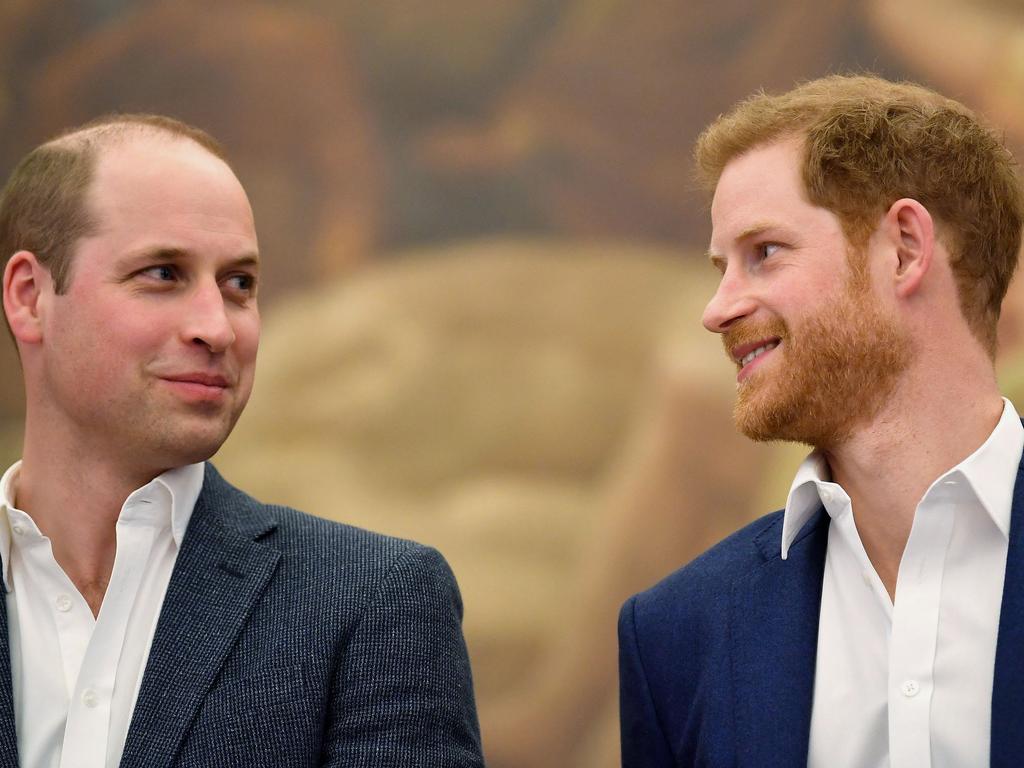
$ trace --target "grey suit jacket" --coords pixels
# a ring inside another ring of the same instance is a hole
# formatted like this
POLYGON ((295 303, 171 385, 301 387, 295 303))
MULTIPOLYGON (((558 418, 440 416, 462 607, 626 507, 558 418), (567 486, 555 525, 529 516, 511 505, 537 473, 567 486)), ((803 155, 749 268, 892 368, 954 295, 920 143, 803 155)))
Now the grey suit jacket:
MULTIPOLYGON (((216 767, 235 768, 310 766, 455 768, 483 766, 468 658, 461 630, 461 602, 453 575, 439 553, 427 547, 308 516, 287 508, 263 505, 231 486, 208 463, 204 482, 168 587, 121 760, 122 768, 216 767)), ((18 765, 6 610, 0 599, 0 768, 18 765)))

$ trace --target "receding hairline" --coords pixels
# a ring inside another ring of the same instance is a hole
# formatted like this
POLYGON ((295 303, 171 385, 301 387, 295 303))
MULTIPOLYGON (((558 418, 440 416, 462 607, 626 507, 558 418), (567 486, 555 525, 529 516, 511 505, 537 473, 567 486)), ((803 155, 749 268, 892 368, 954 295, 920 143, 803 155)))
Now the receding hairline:
POLYGON ((222 163, 228 172, 237 179, 218 142, 200 129, 157 115, 117 115, 97 119, 77 128, 71 129, 39 145, 37 150, 69 153, 81 157, 84 162, 87 175, 80 202, 87 223, 83 235, 93 232, 98 225, 94 206, 94 197, 99 175, 104 164, 121 149, 146 151, 163 146, 192 147, 222 163))
POLYGON ((66 130, 40 145, 38 149, 89 153, 94 154, 139 139, 151 138, 157 140, 190 142, 229 165, 225 151, 219 142, 203 130, 172 118, 154 114, 116 113, 102 116, 80 126, 66 130))

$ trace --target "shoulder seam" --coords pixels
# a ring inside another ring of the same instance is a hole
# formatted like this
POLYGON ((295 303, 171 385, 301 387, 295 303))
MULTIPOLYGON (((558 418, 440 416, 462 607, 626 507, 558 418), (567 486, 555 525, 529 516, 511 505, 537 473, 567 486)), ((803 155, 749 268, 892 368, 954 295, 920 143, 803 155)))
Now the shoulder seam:
POLYGON ((399 549, 374 588, 373 592, 368 598, 359 613, 357 620, 353 622, 349 633, 339 639, 339 643, 346 643, 349 636, 358 630, 372 606, 377 602, 387 583, 398 569, 401 562, 418 549, 425 549, 422 545, 409 541, 401 540, 404 545, 399 549))

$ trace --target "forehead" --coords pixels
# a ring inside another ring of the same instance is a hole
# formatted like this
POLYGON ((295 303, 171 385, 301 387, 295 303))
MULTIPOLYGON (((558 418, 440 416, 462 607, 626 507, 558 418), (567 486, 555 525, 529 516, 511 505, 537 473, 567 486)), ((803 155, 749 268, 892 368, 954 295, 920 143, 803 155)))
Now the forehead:
POLYGON ((227 164, 191 140, 178 137, 139 133, 104 142, 98 149, 91 183, 87 195, 87 202, 101 233, 146 221, 154 225, 179 223, 244 236, 255 236, 251 208, 241 185, 227 164))
POLYGON ((784 141, 758 146, 736 157, 726 164, 716 186, 711 210, 713 220, 750 209, 763 210, 772 209, 774 203, 785 204, 797 199, 807 203, 800 174, 801 146, 795 141, 784 141))
POLYGON ((796 138, 756 147, 733 159, 724 168, 716 187, 711 209, 712 227, 711 252, 723 253, 730 244, 761 231, 781 229, 786 231, 797 230, 806 234, 812 232, 830 235, 842 233, 839 221, 830 211, 812 204, 808 199, 802 177, 803 145, 796 138))

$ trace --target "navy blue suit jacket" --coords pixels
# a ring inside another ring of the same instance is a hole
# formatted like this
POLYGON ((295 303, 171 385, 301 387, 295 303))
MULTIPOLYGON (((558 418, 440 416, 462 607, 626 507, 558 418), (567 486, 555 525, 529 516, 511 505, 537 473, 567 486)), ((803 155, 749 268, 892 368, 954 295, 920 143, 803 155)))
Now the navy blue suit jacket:
MULTIPOLYGON (((440 554, 430 548, 305 515, 287 508, 262 505, 226 483, 210 464, 171 577, 123 751, 122 768, 216 767, 235 768, 309 766, 455 768, 483 767, 468 659, 461 631, 461 604, 454 578, 440 554)), ((0 601, 0 768, 18 766, 5 604, 0 601)))
MULTIPOLYGON (((799 533, 784 562, 781 558, 782 511, 771 514, 742 529, 648 591, 634 596, 624 605, 619 619, 621 716, 623 768, 659 768, 701 766, 720 768, 781 768, 807 765, 819 615, 829 523, 828 514, 820 508, 799 533)), ((1006 573, 998 633, 991 721, 991 766, 1021 766, 1024 756, 1024 541, 1024 461, 1015 483, 1006 573)))

